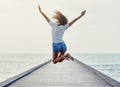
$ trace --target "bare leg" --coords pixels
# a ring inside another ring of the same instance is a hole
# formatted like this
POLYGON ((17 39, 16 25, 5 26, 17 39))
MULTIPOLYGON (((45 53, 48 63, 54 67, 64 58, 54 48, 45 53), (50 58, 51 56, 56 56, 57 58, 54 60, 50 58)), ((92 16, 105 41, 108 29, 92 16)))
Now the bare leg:
POLYGON ((62 59, 58 62, 63 62, 65 59, 68 60, 70 59, 64 57, 64 55, 66 53, 62 52, 61 52, 59 56, 59 57, 63 57, 65 58, 63 59, 62 59))
POLYGON ((58 54, 53 54, 53 63, 55 64, 59 61, 56 61, 56 60, 58 56, 58 54))
POLYGON ((58 54, 53 54, 53 63, 56 64, 56 63, 64 60, 64 57, 62 56, 59 57, 58 54))
POLYGON ((64 57, 64 53, 60 53, 59 57, 58 54, 53 54, 53 63, 56 64, 57 62, 61 62, 66 59, 66 60, 70 60, 68 58, 64 57))

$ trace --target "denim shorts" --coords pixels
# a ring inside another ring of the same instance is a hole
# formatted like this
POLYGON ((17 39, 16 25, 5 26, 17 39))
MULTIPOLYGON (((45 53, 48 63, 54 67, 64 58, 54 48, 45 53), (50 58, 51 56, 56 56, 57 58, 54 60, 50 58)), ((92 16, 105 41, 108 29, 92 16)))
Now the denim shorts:
POLYGON ((64 42, 59 42, 61 43, 53 43, 52 45, 53 53, 58 54, 56 53, 62 52, 66 52, 67 48, 64 42))

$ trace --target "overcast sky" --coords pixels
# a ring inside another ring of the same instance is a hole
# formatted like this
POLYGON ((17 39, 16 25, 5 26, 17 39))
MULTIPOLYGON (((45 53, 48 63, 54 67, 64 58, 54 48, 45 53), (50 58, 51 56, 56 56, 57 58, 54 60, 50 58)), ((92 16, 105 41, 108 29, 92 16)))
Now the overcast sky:
POLYGON ((48 17, 52 20, 51 18, 54 13, 55 10, 60 10, 69 20, 70 21, 80 15, 80 14, 82 10, 86 10, 87 11, 85 16, 78 21, 66 31, 64 36, 64 40, 66 43, 68 48, 68 52, 73 53, 120 53, 120 4, 119 6, 120 0, 38 0, 40 1, 34 0, 0 0, 0 53, 50 53, 52 52, 51 43, 52 42, 51 37, 51 28, 39 12, 37 7, 38 3, 40 4, 43 11, 48 17))

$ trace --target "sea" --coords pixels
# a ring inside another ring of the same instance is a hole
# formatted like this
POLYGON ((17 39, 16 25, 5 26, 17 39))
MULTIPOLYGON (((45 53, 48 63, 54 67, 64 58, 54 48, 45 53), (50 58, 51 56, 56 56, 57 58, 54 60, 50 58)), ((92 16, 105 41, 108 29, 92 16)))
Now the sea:
MULTIPOLYGON (((33 67, 41 64, 51 59, 51 54, 0 54, 0 82, 7 80, 7 79, 12 77, 25 71, 33 67)), ((74 54, 70 54, 74 57, 84 63, 91 66, 92 67, 107 75, 116 80, 120 82, 120 54, 92 54, 94 53, 90 54, 85 54, 78 53, 74 54)))

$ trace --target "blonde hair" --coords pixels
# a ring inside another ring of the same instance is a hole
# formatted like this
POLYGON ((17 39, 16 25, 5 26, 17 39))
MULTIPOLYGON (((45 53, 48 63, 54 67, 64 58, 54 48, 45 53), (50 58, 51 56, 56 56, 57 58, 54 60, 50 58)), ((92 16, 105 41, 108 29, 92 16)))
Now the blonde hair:
POLYGON ((68 19, 59 11, 55 11, 55 16, 54 14, 53 18, 56 19, 57 24, 60 25, 64 25, 68 23, 68 19))

